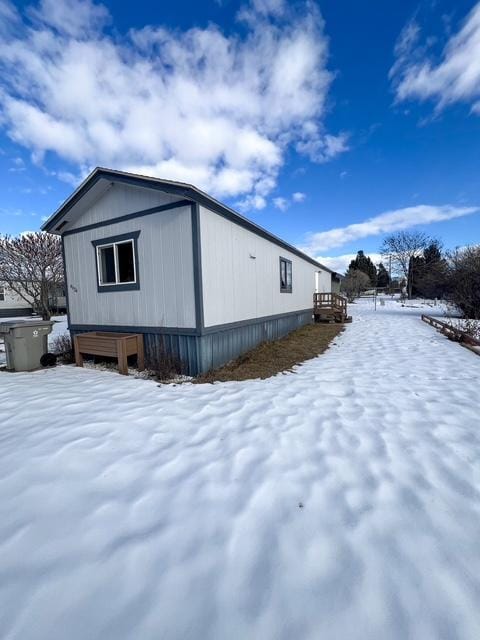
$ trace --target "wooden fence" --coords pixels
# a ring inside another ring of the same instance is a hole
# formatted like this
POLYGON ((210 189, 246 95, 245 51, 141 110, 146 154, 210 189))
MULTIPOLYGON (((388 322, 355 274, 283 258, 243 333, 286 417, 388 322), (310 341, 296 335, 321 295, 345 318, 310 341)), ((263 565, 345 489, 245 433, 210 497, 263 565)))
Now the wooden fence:
POLYGON ((480 350, 476 349, 480 346, 480 341, 472 336, 468 333, 446 322, 430 316, 422 315, 420 319, 436 329, 451 340, 459 343, 468 348, 478 355, 480 355, 480 350))

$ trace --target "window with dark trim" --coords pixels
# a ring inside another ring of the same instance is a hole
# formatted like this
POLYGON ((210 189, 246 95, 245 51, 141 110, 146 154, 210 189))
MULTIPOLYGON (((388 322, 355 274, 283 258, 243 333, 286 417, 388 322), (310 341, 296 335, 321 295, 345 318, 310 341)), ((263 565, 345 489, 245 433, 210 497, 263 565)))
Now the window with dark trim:
POLYGON ((139 232, 93 241, 92 243, 95 249, 97 269, 97 279, 98 291, 105 291, 135 289, 139 289, 138 276, 138 267, 137 240, 139 232))
POLYGON ((292 291, 292 262, 289 260, 284 258, 280 258, 280 292, 291 293, 292 291))

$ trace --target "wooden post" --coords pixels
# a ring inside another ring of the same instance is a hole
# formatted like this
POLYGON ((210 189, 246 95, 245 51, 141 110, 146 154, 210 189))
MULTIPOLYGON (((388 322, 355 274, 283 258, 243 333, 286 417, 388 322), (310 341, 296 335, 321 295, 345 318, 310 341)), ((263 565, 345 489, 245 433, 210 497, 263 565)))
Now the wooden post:
POLYGON ((137 367, 139 371, 143 371, 145 369, 144 348, 144 343, 143 334, 137 334, 137 367))
POLYGON ((127 359, 125 339, 124 338, 117 340, 117 347, 118 351, 117 355, 119 372, 123 375, 128 375, 128 364, 127 359))
POLYGON ((76 334, 74 337, 74 342, 75 362, 76 366, 81 367, 83 367, 83 357, 79 349, 78 341, 78 337, 76 334))

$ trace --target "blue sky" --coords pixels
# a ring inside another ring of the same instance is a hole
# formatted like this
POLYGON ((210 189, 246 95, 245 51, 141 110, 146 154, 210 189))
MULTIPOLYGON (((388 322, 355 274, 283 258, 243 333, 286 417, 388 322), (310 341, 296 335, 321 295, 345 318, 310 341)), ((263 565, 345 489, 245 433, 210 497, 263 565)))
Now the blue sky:
POLYGON ((333 0, 287 3, 282 0, 229 0, 119 3, 78 0, 45 0, 35 3, 0 1, 0 233, 14 233, 37 229, 94 165, 102 165, 191 182, 238 209, 258 223, 340 270, 359 248, 376 255, 385 232, 416 227, 442 240, 447 248, 480 241, 480 2, 434 0, 425 2, 371 0, 367 3, 333 0))

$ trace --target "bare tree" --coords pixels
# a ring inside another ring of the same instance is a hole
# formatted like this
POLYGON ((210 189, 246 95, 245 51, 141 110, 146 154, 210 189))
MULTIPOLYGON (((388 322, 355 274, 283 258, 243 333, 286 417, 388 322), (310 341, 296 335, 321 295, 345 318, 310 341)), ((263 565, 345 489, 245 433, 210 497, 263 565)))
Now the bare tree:
POLYGON ((351 302, 370 286, 370 279, 366 273, 360 270, 349 268, 342 282, 342 290, 347 296, 349 302, 351 302))
POLYGON ((55 295, 59 287, 63 286, 64 280, 64 272, 61 245, 61 239, 57 236, 41 232, 23 234, 17 237, 8 236, 0 237, 0 282, 4 283, 20 297, 29 304, 33 305, 34 311, 40 314, 44 320, 50 319, 51 315, 50 299, 55 295))
POLYGON ((427 235, 421 232, 413 232, 401 231, 390 235, 385 238, 381 250, 382 255, 391 257, 392 263, 396 268, 405 278, 407 282, 408 292, 408 297, 412 298, 412 293, 415 259, 423 255, 423 252, 431 241, 427 235))

